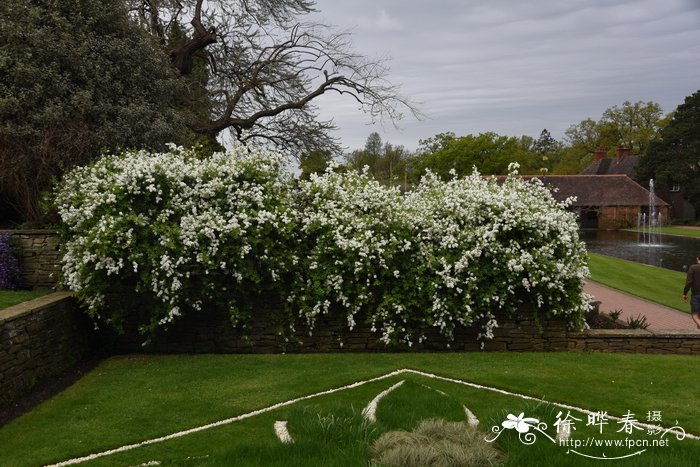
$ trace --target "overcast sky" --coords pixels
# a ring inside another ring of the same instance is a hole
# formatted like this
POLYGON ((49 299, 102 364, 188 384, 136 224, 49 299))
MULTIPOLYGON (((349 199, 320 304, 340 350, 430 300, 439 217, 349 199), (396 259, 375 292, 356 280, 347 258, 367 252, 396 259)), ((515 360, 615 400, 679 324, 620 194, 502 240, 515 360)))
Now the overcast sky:
POLYGON ((355 50, 369 57, 390 56, 391 82, 400 83, 404 94, 419 103, 427 118, 421 122, 410 118, 400 121, 398 131, 390 124, 370 126, 367 116, 358 111, 350 99, 325 96, 317 100, 324 118, 333 118, 339 129, 336 135, 348 149, 361 148, 370 132, 378 131, 384 140, 414 150, 420 140, 448 130, 458 135, 491 131, 510 136, 530 135, 536 138, 545 127, 559 141, 569 126, 589 117, 598 120, 605 109, 627 101, 656 101, 666 113, 674 110, 687 96, 700 89, 700 0, 439 0, 431 1, 379 0, 317 0, 318 13, 311 17, 352 31, 355 50))

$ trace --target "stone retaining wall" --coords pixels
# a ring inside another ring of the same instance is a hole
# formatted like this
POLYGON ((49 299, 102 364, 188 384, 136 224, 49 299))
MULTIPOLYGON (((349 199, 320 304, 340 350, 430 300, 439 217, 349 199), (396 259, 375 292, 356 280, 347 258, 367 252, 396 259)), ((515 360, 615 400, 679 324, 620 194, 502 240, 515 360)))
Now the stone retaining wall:
POLYGON ((59 236, 56 231, 48 230, 0 230, 0 233, 9 234, 18 241, 20 248, 19 264, 25 286, 32 288, 43 289, 54 288, 61 274, 59 244, 59 236))
POLYGON ((91 328, 89 321, 78 309, 71 293, 65 292, 56 292, 0 311, 0 402, 8 402, 38 381, 45 377, 60 373, 77 363, 86 356, 89 351, 91 328))
MULTIPOLYGON (((104 336, 103 341, 112 343, 113 350, 120 353, 143 352, 168 353, 265 353, 288 352, 371 352, 394 351, 481 351, 481 345, 477 338, 480 330, 475 327, 459 327, 454 331, 455 339, 451 343, 435 329, 428 330, 425 335, 427 339, 411 346, 401 345, 387 345, 380 341, 381 333, 372 331, 370 326, 362 323, 361 317, 355 317, 358 324, 351 332, 347 328, 347 319, 341 314, 318 316, 313 335, 309 335, 307 327, 301 322, 296 324, 296 332, 292 334, 286 333, 284 327, 270 321, 269 316, 279 315, 279 303, 264 303, 255 308, 260 311, 245 330, 234 329, 227 314, 223 312, 203 312, 187 314, 171 325, 167 332, 160 332, 144 345, 145 340, 133 326, 125 326, 125 332, 121 335, 104 336)), ((502 326, 494 330, 494 339, 484 342, 484 350, 498 350, 517 351, 536 350, 540 351, 566 350, 568 346, 566 323, 562 320, 545 320, 538 326, 531 313, 523 312, 510 319, 496 315, 502 326)), ((135 309, 127 297, 111 297, 127 309, 135 309)), ((147 299, 137 301, 144 307, 147 299)))
MULTIPOLYGON (((559 319, 543 320, 537 324, 530 313, 522 312, 511 318, 497 317, 500 326, 494 330, 494 339, 484 341, 483 350, 477 338, 478 329, 461 327, 455 330, 455 339, 450 343, 436 331, 426 332, 427 341, 411 346, 387 346, 379 340, 380 334, 372 331, 368 326, 359 325, 352 332, 347 330, 343 317, 320 317, 312 337, 300 327, 295 334, 285 336, 282 328, 262 318, 254 319, 245 334, 233 328, 226 314, 206 313, 186 316, 174 324, 169 331, 156 336, 147 344, 134 328, 126 330, 125 334, 113 338, 113 351, 120 353, 142 352, 165 353, 222 353, 337 352, 437 351, 583 351, 688 354, 700 353, 700 331, 662 331, 605 329, 580 332, 567 331, 565 322, 559 319)), ((267 307, 278 306, 270 303, 267 307)))
POLYGON ((638 353, 674 354, 691 354, 700 355, 700 332, 695 330, 639 330, 635 329, 609 330, 600 329, 598 330, 590 330, 579 333, 569 333, 568 340, 568 350, 577 351, 623 352, 638 353))
MULTIPOLYGON (((133 326, 121 335, 102 333, 100 337, 100 354, 106 350, 111 353, 226 353, 335 352, 430 351, 479 351, 482 347, 476 339, 478 329, 461 327, 455 331, 455 341, 449 342, 436 332, 427 333, 427 340, 410 348, 403 346, 386 346, 378 340, 380 335, 362 326, 351 332, 346 330, 342 317, 321 317, 312 337, 302 331, 285 338, 281 327, 265 319, 265 307, 261 307, 259 316, 246 331, 248 338, 243 332, 232 327, 226 315, 222 313, 191 315, 180 320, 166 333, 156 336, 149 345, 143 346, 143 339, 133 326)), ((94 347, 90 345, 96 338, 92 327, 69 292, 58 292, 0 311, 0 402, 9 400, 43 377, 61 372, 87 356, 94 347)), ((700 331, 592 330, 581 332, 567 332, 563 320, 542 321, 539 326, 528 313, 521 313, 510 319, 501 319, 493 339, 485 341, 483 351, 545 351, 618 352, 683 354, 700 354, 700 331)))

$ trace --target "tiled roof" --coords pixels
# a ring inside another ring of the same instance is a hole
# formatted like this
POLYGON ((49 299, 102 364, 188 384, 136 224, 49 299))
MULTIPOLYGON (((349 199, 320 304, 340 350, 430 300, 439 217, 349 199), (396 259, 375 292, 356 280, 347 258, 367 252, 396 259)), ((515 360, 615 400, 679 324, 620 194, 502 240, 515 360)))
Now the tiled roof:
MULTIPOLYGON (((649 191, 625 175, 549 175, 545 176, 522 176, 526 179, 539 178, 548 188, 553 189, 553 197, 560 202, 572 196, 577 198, 571 206, 645 206, 649 204, 649 191)), ((660 206, 669 206, 666 202, 657 197, 655 205, 660 206)), ((498 177, 499 181, 504 177, 498 177)))
POLYGON ((626 175, 632 179, 636 179, 636 169, 639 160, 638 156, 627 156, 620 159, 616 158, 604 158, 592 163, 581 172, 581 174, 588 175, 606 175, 621 174, 626 175))

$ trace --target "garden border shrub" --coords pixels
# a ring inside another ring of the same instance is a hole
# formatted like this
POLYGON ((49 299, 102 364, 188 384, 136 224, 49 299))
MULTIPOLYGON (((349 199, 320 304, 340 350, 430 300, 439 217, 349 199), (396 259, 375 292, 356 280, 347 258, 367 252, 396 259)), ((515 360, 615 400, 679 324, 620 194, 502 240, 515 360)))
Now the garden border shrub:
POLYGON ((494 313, 532 306, 535 322, 543 317, 565 316, 572 328, 581 328, 590 297, 582 293, 583 280, 587 277, 586 256, 573 215, 565 210, 567 203, 557 203, 539 180, 526 181, 517 177, 517 164, 510 167, 511 175, 502 183, 475 173, 467 178, 443 181, 428 172, 416 189, 405 195, 370 178, 367 173, 341 172, 331 166, 325 173, 297 183, 284 169, 285 157, 267 149, 241 147, 203 159, 193 151, 172 146, 168 153, 129 152, 105 157, 67 175, 56 197, 63 223, 65 282, 80 298, 96 321, 119 329, 126 320, 137 320, 146 336, 159 327, 166 327, 183 314, 198 313, 204 308, 227 309, 232 323, 244 327, 252 321, 256 299, 272 294, 285 305, 273 319, 293 334, 300 323, 311 333, 318 316, 344 312, 348 329, 354 329, 356 316, 365 316, 373 331, 379 331, 383 342, 421 343, 427 329, 435 328, 450 339, 456 326, 481 326, 480 340, 491 338, 498 324, 494 313), (115 286, 152 297, 153 307, 108 307, 104 298, 115 286))

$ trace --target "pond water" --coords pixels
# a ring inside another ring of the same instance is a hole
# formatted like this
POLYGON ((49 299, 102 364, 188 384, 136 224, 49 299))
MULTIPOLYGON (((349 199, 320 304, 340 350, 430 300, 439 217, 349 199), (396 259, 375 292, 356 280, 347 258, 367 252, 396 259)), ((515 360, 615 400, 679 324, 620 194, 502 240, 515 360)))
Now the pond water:
POLYGON ((686 271, 687 266, 695 262, 695 255, 700 255, 700 238, 692 238, 655 234, 649 235, 635 232, 623 231, 581 230, 580 234, 590 252, 597 253, 650 265, 682 272, 686 271))

